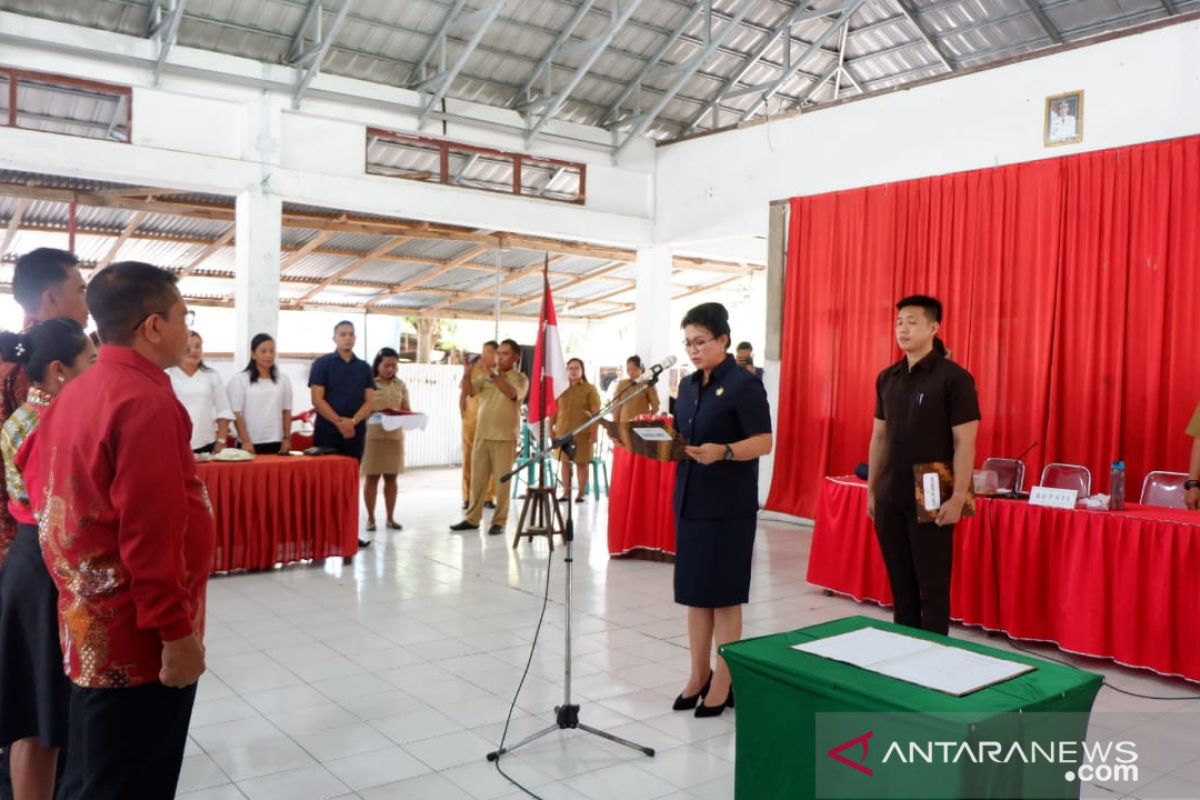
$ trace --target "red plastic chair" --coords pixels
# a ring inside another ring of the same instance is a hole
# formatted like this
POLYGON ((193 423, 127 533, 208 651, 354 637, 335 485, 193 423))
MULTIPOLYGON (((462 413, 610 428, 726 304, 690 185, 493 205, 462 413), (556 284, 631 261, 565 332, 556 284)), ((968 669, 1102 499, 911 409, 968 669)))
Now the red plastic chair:
POLYGON ((999 488, 1015 492, 1019 492, 1023 490, 1025 475, 1025 466, 1022 461, 1015 459, 991 457, 984 460, 981 467, 982 470, 990 470, 996 473, 999 481, 999 488))
POLYGON ((1089 470, 1085 466, 1059 463, 1052 463, 1046 465, 1042 473, 1039 485, 1047 488, 1073 489, 1078 491, 1081 500, 1091 495, 1092 478, 1089 470))
POLYGON ((1185 508, 1185 493, 1184 485, 1188 478, 1186 473, 1159 471, 1153 471, 1147 474, 1143 482, 1139 504, 1170 508, 1185 508))

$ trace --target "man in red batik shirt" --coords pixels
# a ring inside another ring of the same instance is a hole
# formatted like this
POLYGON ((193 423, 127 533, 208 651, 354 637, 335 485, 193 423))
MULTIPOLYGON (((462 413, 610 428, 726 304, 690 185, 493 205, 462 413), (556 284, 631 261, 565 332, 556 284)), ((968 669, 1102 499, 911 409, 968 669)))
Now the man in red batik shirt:
POLYGON ((46 562, 60 594, 58 608, 63 660, 72 683, 70 723, 62 798, 94 800, 167 800, 174 798, 198 679, 205 670, 203 636, 206 585, 214 554, 214 527, 203 484, 197 479, 187 413, 175 397, 164 368, 176 363, 187 347, 191 316, 178 291, 174 274, 147 264, 121 261, 94 275, 87 289, 87 302, 103 343, 96 366, 67 386, 42 418, 31 470, 46 562))
MULTIPOLYGON (((12 282, 12 293, 26 314, 25 329, 39 322, 62 317, 71 319, 86 327, 88 314, 85 298, 86 287, 80 272, 76 256, 68 251, 50 248, 37 248, 17 260, 12 282)), ((17 364, 0 362, 0 426, 27 400, 28 383, 23 369, 17 364)), ((4 562, 10 544, 16 532, 16 521, 8 510, 7 486, 0 480, 0 565, 4 562)), ((0 475, 4 466, 0 462, 0 475)))

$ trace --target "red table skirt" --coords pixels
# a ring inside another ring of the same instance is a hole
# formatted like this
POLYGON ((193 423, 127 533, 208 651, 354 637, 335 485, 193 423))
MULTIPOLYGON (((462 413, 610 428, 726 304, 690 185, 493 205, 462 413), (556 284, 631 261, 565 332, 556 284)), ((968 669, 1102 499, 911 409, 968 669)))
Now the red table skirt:
POLYGON ((345 456, 304 457, 260 456, 249 462, 210 462, 197 464, 199 477, 206 483, 215 518, 216 544, 213 572, 268 568, 276 564, 338 556, 353 557, 358 551, 358 462, 345 456))
POLYGON ((612 556, 625 555, 638 550, 663 553, 673 555, 675 551, 675 534, 673 504, 676 465, 672 462, 661 462, 633 454, 622 446, 613 447, 613 463, 610 483, 608 535, 609 551, 612 556))
MULTIPOLYGON (((1195 586, 1200 570, 1200 512, 1131 505, 1121 512, 1050 509, 1016 501, 979 499, 977 515, 963 520, 955 529, 951 616, 965 623, 1004 632, 1015 638, 1054 642, 1066 651, 1111 658, 1123 664, 1200 681, 1200 638, 1192 632, 1200 613, 1200 593, 1195 586)), ((866 484, 853 478, 828 478, 823 486, 813 536, 807 579, 814 584, 864 600, 890 605, 893 599, 872 524, 866 514, 866 484)))

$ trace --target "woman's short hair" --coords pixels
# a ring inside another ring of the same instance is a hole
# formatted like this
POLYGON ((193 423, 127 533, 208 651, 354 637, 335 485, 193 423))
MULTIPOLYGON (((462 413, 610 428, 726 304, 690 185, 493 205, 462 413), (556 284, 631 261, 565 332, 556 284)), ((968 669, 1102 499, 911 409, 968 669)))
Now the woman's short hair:
POLYGON ((47 367, 56 361, 69 365, 85 350, 89 342, 89 337, 75 320, 64 318, 57 318, 35 324, 27 332, 19 333, 6 331, 0 332, 0 356, 5 361, 21 365, 29 379, 35 383, 45 380, 47 367))
MULTIPOLYGON (((249 374, 249 382, 256 383, 259 378, 259 372, 253 354, 259 346, 267 342, 274 342, 274 338, 268 334, 264 333, 259 333, 252 338, 250 346, 250 359, 244 371, 249 374)), ((273 383, 277 382, 278 373, 277 364, 272 364, 270 371, 270 378, 273 383)))
POLYGON ((378 352, 373 360, 372 369, 372 373, 374 377, 378 378, 379 374, 379 368, 382 362, 386 358, 399 358, 399 353, 394 349, 390 347, 383 347, 378 352))
POLYGON ((681 322, 680 327, 694 326, 706 328, 715 338, 726 336, 726 347, 728 347, 729 339, 731 332, 728 319, 728 311, 722 304, 715 302, 699 304, 688 311, 681 322))

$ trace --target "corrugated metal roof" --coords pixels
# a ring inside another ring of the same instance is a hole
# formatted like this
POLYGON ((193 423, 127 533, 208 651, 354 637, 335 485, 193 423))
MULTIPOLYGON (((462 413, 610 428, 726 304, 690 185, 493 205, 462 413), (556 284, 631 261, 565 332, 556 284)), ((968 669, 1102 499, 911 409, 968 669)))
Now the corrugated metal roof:
MULTIPOLYGON (((796 5, 790 0, 716 0, 711 23, 691 0, 640 0, 631 19, 622 26, 554 116, 591 125, 603 124, 626 87, 637 80, 654 54, 667 45, 657 66, 683 65, 705 48, 708 29, 724 38, 708 60, 691 70, 651 73, 637 91, 643 111, 660 98, 681 73, 689 76, 645 134, 661 139, 730 123, 743 114, 755 116, 833 99, 836 79, 821 85, 820 78, 836 67, 840 30, 800 62, 813 40, 845 21, 835 13, 843 0, 812 0, 806 7, 831 13, 782 27, 796 5), (699 115, 739 73, 729 88, 736 92, 776 81, 788 71, 768 103, 758 103, 762 91, 719 99, 716 114, 699 115), (723 36, 722 32, 745 1, 752 5, 739 26, 723 36), (685 22, 681 35, 672 39, 673 32, 685 22)), ((454 0, 355 0, 320 68, 326 72, 392 85, 410 85, 423 73, 418 61, 456 6, 454 0)), ((584 0, 523 0, 506 3, 450 85, 447 96, 511 108, 525 100, 522 91, 584 0)), ((881 89, 949 71, 930 42, 894 0, 867 0, 848 21, 845 68, 840 95, 881 89)), ((953 60, 952 68, 968 67, 1047 46, 1053 41, 1025 0, 910 0, 913 10, 953 60)), ((178 34, 179 44, 282 64, 305 16, 309 0, 189 0, 178 34)), ((1065 42, 1161 18, 1169 12, 1160 0, 1035 0, 1065 42)), ((8 10, 136 36, 146 36, 146 4, 129 0, 5 0, 8 10)), ((613 17, 613 0, 598 0, 569 35, 569 46, 553 61, 551 87, 564 87, 585 55, 585 40, 600 38, 613 17)), ((37 107, 51 117, 44 125, 96 132, 109 124, 112 108, 95 98, 37 97, 37 107)), ((446 40, 447 61, 453 63, 475 31, 463 23, 446 40)), ((1200 0, 1173 0, 1178 12, 1200 9, 1200 0)), ((323 2, 326 28, 340 6, 333 0, 323 2)), ((477 0, 462 7, 460 18, 486 5, 477 0)), ((544 74, 529 88, 535 98, 544 91, 544 74)), ((312 27, 303 38, 312 47, 312 27)), ((631 96, 622 108, 635 107, 631 96)))

